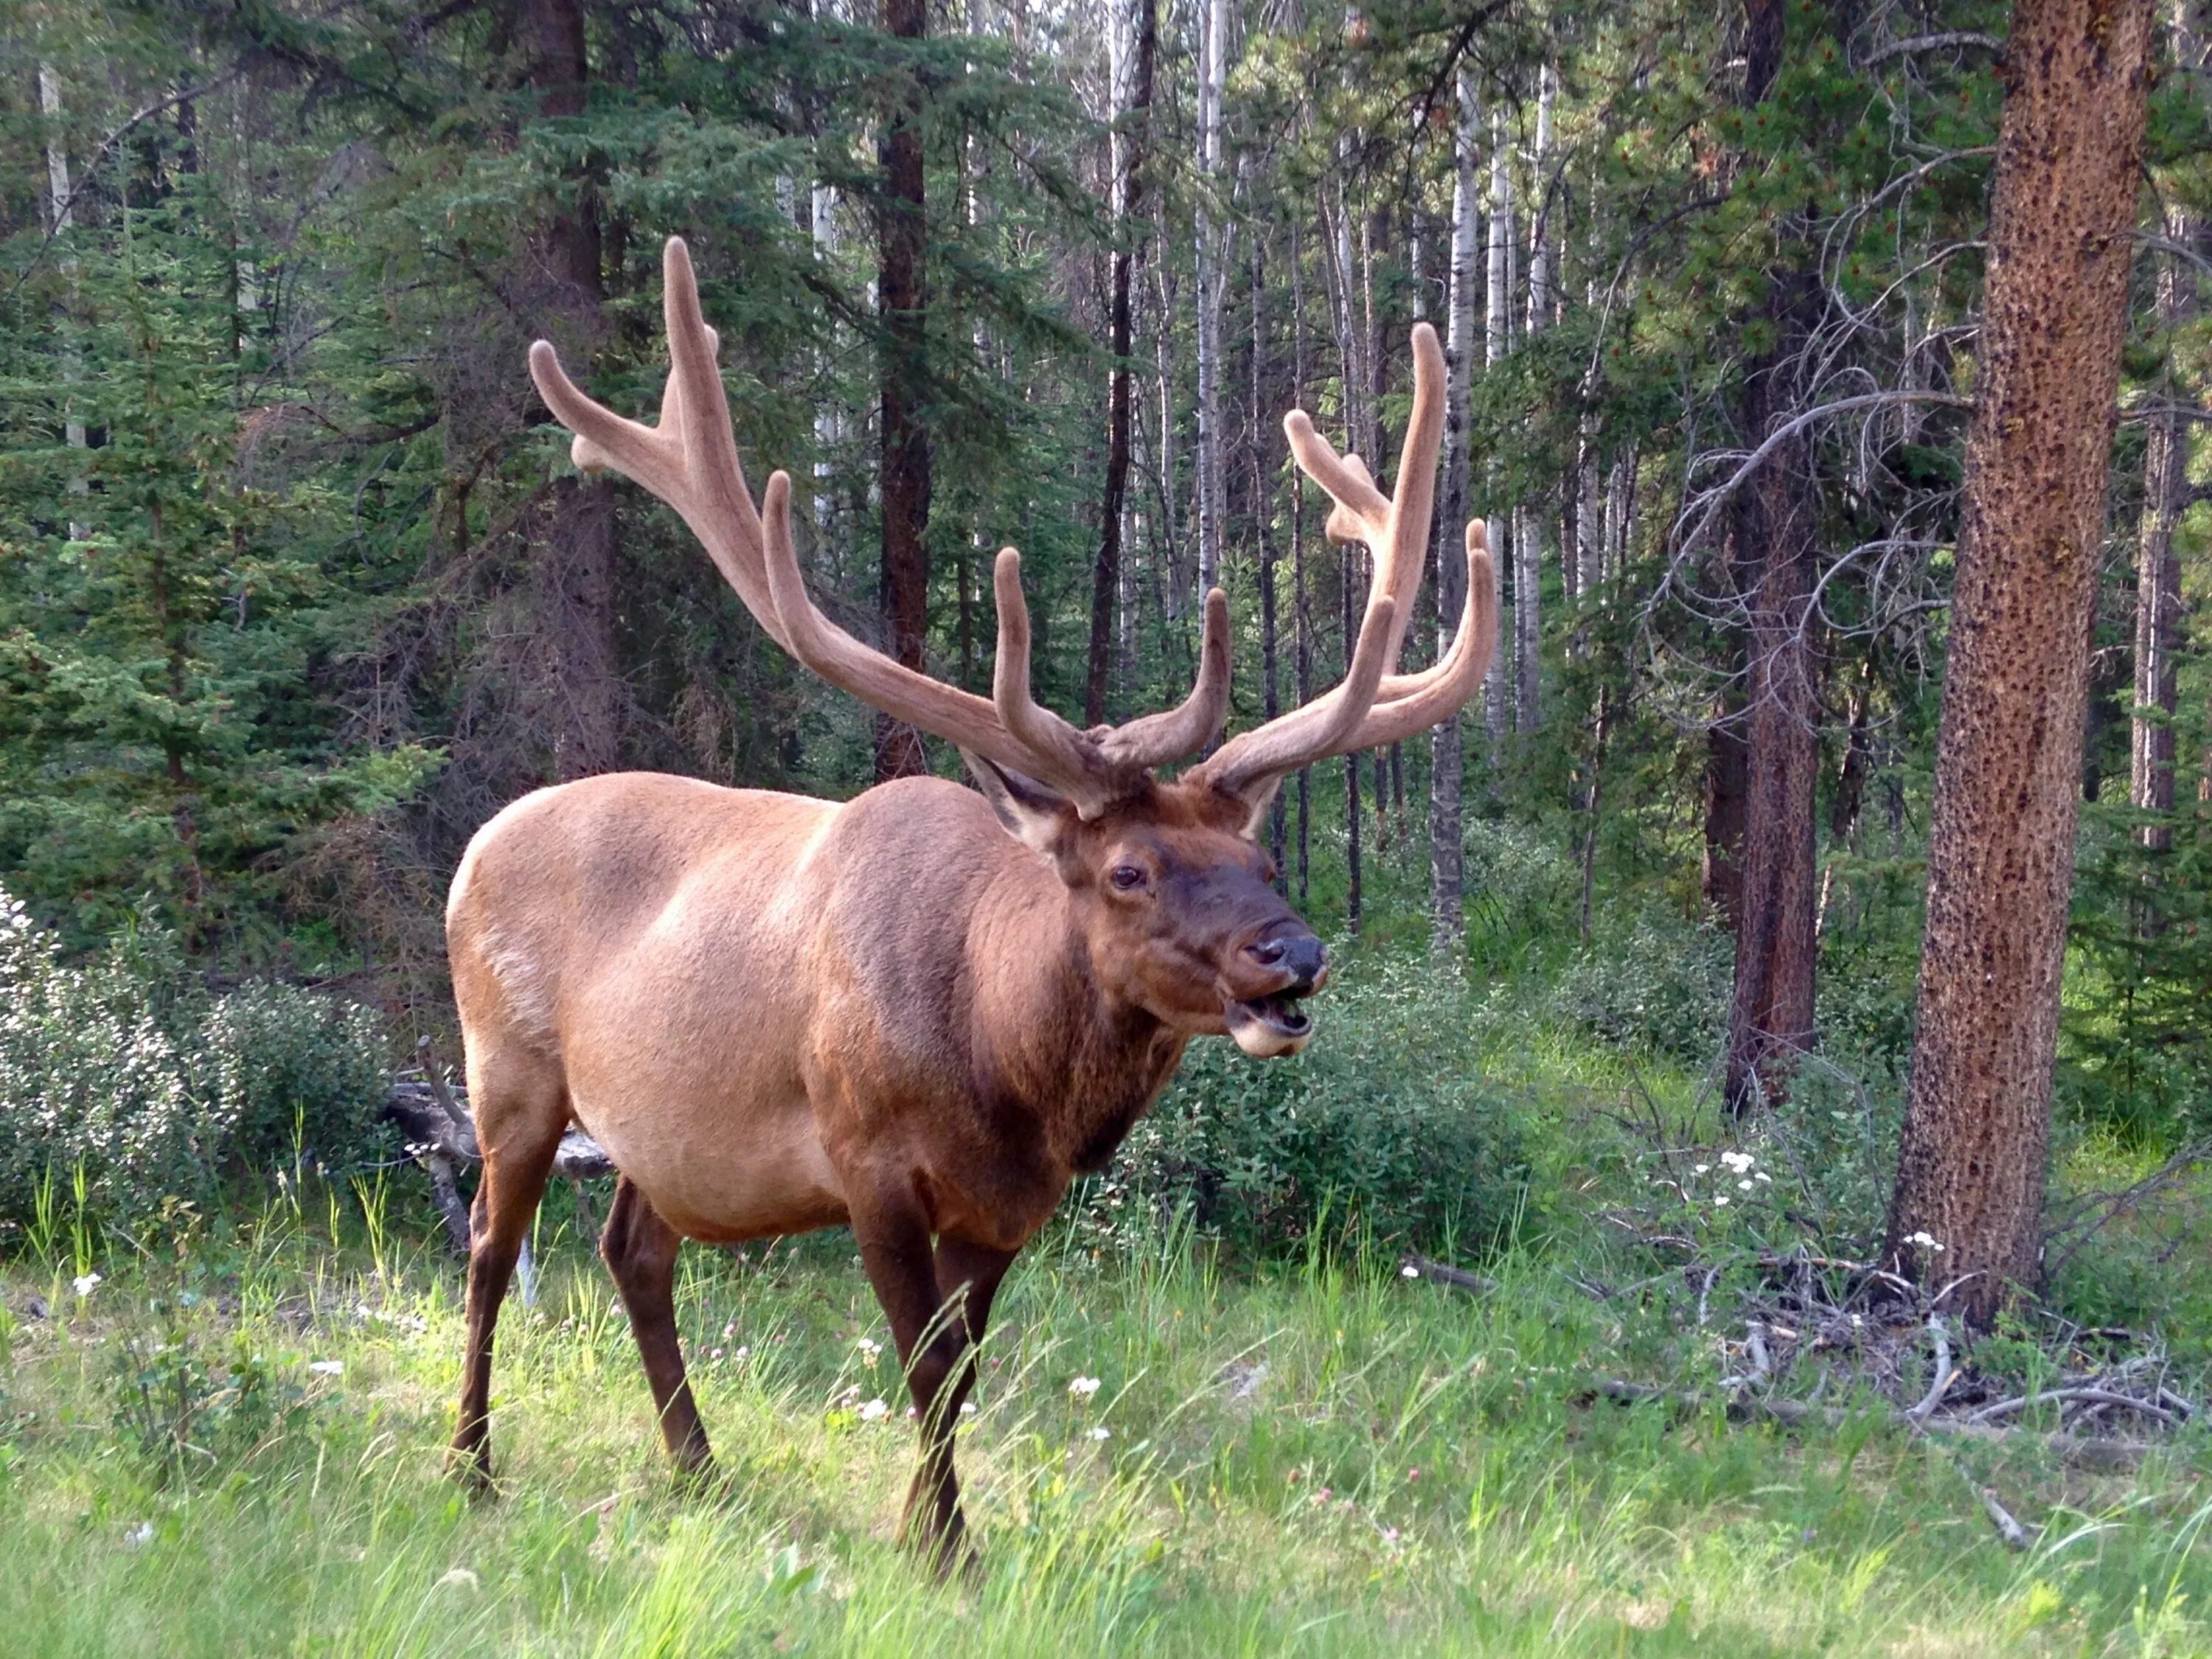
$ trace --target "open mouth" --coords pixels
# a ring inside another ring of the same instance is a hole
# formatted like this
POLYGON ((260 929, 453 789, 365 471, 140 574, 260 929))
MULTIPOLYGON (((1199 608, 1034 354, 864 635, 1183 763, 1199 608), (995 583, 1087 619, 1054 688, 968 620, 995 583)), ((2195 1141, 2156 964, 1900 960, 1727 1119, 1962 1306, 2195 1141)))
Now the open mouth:
POLYGON ((1231 1002, 1224 1012, 1230 1036, 1246 1054, 1259 1057, 1273 1057, 1298 1051, 1312 1034, 1312 1022, 1300 1005, 1299 999, 1285 992, 1258 999, 1231 1002))

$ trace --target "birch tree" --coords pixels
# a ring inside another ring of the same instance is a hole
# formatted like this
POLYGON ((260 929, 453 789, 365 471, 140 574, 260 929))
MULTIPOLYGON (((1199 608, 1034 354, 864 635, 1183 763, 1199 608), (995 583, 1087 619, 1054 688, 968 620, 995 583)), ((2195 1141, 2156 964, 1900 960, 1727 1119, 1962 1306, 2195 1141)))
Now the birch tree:
MULTIPOLYGON (((1495 368, 1510 348, 1510 263, 1514 234, 1512 186, 1503 110, 1492 111, 1486 266, 1485 368, 1495 368)), ((1493 756, 1501 749, 1511 725, 1514 682, 1513 658, 1518 643, 1518 572, 1515 570, 1516 622, 1512 630, 1503 630, 1486 680, 1486 720, 1493 756)), ((1487 526, 1490 547, 1502 573, 1511 562, 1515 548, 1506 517, 1492 517, 1487 526)))
MULTIPOLYGON (((1480 204, 1479 179, 1480 116, 1472 76, 1463 70, 1455 84, 1456 118, 1454 135, 1454 194, 1449 240, 1446 337, 1447 388, 1442 474, 1433 540, 1439 653, 1446 648, 1464 602, 1465 569, 1454 552, 1468 512, 1469 392, 1474 337, 1480 204)), ((1464 933, 1462 751, 1459 718, 1455 714, 1431 732, 1431 947, 1440 954, 1456 951, 1464 933)))

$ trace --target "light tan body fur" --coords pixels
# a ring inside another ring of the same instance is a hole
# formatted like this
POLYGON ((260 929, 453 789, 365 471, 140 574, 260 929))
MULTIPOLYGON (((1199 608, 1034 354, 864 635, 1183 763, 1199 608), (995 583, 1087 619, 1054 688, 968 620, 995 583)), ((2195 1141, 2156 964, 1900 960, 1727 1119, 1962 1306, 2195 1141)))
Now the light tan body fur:
POLYGON ((1052 947, 1066 938, 1067 890, 1048 861, 1006 834, 981 795, 942 780, 906 780, 842 805, 659 775, 593 777, 518 800, 478 832, 457 872, 447 911, 449 946, 481 1137, 554 1135, 573 1118, 679 1233, 720 1243, 846 1223, 852 1178, 908 1184, 923 1196, 932 1230, 1013 1250, 1048 1218, 1103 1127, 1124 1127, 1170 1074, 1183 1042, 1160 1029, 1109 1098, 1061 1123, 1082 1055, 1058 1053, 1068 990, 1052 947), (532 1098, 512 1100, 492 1072, 501 1066, 542 1081, 532 1098), (994 973, 994 937, 1014 939, 1016 971, 994 973))

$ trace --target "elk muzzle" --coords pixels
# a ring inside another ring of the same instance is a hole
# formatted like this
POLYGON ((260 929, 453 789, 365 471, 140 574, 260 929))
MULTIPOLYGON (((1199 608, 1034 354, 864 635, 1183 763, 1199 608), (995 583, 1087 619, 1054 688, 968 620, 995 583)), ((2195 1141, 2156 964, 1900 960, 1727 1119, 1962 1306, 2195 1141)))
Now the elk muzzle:
POLYGON ((1326 947, 1303 923, 1291 919, 1243 949, 1243 964, 1257 980, 1275 981, 1253 995, 1229 1001, 1224 1012, 1228 1034, 1245 1054, 1259 1058, 1283 1057, 1300 1052, 1310 1038, 1314 1024, 1298 1002, 1322 988, 1328 974, 1326 947))

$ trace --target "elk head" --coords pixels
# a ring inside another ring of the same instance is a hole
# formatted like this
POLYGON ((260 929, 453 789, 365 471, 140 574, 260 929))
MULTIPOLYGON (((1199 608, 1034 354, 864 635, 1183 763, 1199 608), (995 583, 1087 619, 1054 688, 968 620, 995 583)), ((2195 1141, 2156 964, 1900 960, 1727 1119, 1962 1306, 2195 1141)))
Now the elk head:
POLYGON ((916 672, 855 639, 822 613, 806 593, 791 537, 788 475, 772 473, 757 509, 741 468, 715 362, 719 340, 702 319, 687 249, 672 238, 665 252, 665 307, 672 366, 657 428, 617 416, 576 389, 544 341, 532 348, 532 374, 548 406, 575 434, 572 457, 584 471, 618 470, 676 507, 769 635, 814 672, 885 714, 956 744, 1007 830, 1048 860, 1065 884, 1096 981, 1107 996, 1189 1035, 1228 1034, 1249 1054, 1295 1054, 1312 1029, 1297 1000, 1322 986, 1328 969, 1322 944, 1278 896, 1255 830, 1283 777, 1329 757, 1399 742, 1450 716, 1480 686, 1495 642, 1495 581, 1479 520, 1466 526, 1467 600, 1453 642, 1430 669, 1395 673, 1428 544, 1443 417, 1444 363, 1432 328, 1415 326, 1413 406, 1393 495, 1384 496, 1357 455, 1338 456, 1297 410, 1285 423, 1298 466, 1334 501, 1327 530, 1334 541, 1365 543, 1376 561, 1370 594, 1344 681, 1310 703, 1235 738, 1171 781, 1154 770, 1198 752, 1220 731, 1229 703, 1229 617, 1221 591, 1208 593, 1197 684, 1180 707, 1116 726, 1078 729, 1031 698, 1029 623, 1016 551, 1001 550, 994 573, 999 626, 993 695, 987 700, 916 672))

